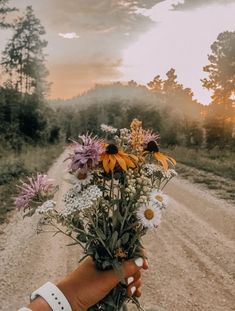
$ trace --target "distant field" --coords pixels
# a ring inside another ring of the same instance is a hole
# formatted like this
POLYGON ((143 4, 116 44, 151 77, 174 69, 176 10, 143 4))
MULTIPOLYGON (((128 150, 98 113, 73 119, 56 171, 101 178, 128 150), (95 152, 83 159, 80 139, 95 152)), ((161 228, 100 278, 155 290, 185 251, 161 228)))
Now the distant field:
POLYGON ((57 145, 50 145, 42 147, 37 146, 37 147, 28 146, 23 149, 20 153, 14 152, 7 150, 1 150, 0 155, 0 218, 0 224, 4 221, 6 217, 6 213, 12 209, 12 196, 15 195, 16 189, 15 185, 18 179, 22 178, 27 175, 37 172, 46 172, 53 162, 61 153, 63 149, 62 143, 57 145))

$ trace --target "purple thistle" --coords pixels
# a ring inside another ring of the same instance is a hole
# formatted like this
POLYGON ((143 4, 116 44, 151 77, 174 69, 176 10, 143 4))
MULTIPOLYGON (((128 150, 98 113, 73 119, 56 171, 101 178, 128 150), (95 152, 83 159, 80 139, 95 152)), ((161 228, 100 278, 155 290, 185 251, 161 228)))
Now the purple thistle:
POLYGON ((80 172, 84 173, 97 167, 99 163, 100 159, 100 155, 104 152, 105 147, 104 146, 104 142, 97 138, 97 136, 92 137, 91 134, 81 135, 80 134, 79 139, 81 141, 73 141, 73 153, 69 154, 69 155, 65 160, 65 161, 69 159, 71 162, 69 165, 69 171, 72 173, 80 172))
POLYGON ((49 179, 47 175, 45 174, 37 174, 36 177, 29 177, 27 178, 28 182, 25 182, 21 181, 21 185, 16 186, 20 189, 20 191, 19 196, 15 198, 15 204, 18 209, 22 209, 24 210, 28 208, 33 207, 34 204, 42 203, 46 200, 52 197, 56 191, 56 187, 52 184, 52 179, 49 179))

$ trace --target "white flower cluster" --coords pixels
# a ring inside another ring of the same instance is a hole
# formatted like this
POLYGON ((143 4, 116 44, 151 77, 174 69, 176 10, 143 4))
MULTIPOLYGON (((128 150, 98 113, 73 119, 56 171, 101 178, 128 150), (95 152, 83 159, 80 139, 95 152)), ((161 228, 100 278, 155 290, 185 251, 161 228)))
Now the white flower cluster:
POLYGON ((167 176, 171 176, 168 178, 171 178, 176 176, 179 174, 173 169, 169 169, 165 172, 169 175, 167 176))
POLYGON ((99 186, 93 185, 89 186, 88 188, 81 192, 81 188, 79 188, 79 184, 77 184, 69 190, 64 196, 65 208, 62 212, 62 215, 66 217, 76 212, 84 210, 92 207, 94 203, 98 199, 102 196, 102 191, 97 187, 99 186))
POLYGON ((129 170, 127 174, 127 179, 128 185, 126 189, 125 190, 129 195, 129 197, 133 197, 137 192, 139 193, 139 197, 136 203, 138 207, 141 204, 149 202, 148 201, 148 195, 152 188, 151 187, 151 183, 150 179, 142 174, 137 173, 139 174, 135 175, 137 174, 132 171, 133 170, 129 170))
POLYGON ((158 165, 154 164, 150 164, 152 163, 148 164, 144 164, 142 167, 143 169, 146 173, 146 175, 150 177, 154 175, 154 173, 161 172, 163 171, 162 167, 158 165))
POLYGON ((144 164, 142 168, 147 177, 151 177, 155 175, 165 179, 170 179, 175 176, 177 176, 177 172, 173 169, 164 170, 163 167, 160 166, 156 164, 144 164))
POLYGON ((40 207, 37 208, 36 212, 37 214, 41 214, 45 215, 54 210, 55 205, 56 207, 56 202, 55 202, 51 200, 47 200, 47 201, 43 203, 40 207))
POLYGON ((82 192, 82 196, 84 200, 88 200, 95 201, 101 197, 102 197, 102 192, 99 188, 99 187, 95 185, 90 185, 92 186, 89 186, 86 190, 82 192))
POLYGON ((117 132, 117 129, 111 126, 105 124, 101 124, 101 126, 100 127, 103 132, 114 134, 117 132))
POLYGON ((130 131, 126 128, 122 128, 121 130, 120 128, 120 136, 116 135, 114 137, 115 143, 118 145, 124 147, 122 146, 128 145, 130 135, 130 131))

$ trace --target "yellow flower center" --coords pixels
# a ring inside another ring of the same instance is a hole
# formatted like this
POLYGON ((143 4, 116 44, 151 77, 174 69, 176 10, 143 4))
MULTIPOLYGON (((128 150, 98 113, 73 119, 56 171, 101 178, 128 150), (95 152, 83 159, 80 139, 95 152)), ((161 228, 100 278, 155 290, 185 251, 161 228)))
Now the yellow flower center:
POLYGON ((154 198, 156 198, 156 200, 162 203, 163 201, 163 197, 160 195, 158 195, 154 198))
POLYGON ((144 211, 144 215, 147 220, 150 220, 154 218, 154 213, 151 209, 147 209, 144 211))

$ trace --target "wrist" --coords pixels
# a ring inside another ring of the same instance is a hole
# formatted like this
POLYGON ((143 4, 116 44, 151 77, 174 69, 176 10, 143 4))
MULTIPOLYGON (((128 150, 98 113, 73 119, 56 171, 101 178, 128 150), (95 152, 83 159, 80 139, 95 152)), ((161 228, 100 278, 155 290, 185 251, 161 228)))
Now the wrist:
POLYGON ((79 295, 79 286, 73 282, 71 282, 68 280, 64 280, 55 285, 61 290, 61 291, 64 295, 68 301, 72 309, 72 311, 85 311, 88 309, 81 301, 79 295))

